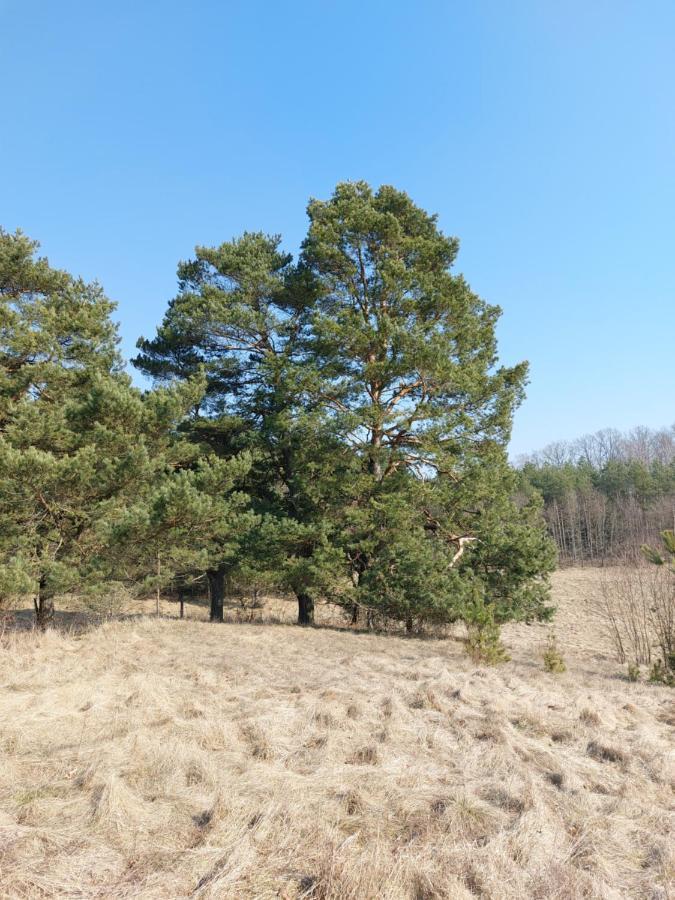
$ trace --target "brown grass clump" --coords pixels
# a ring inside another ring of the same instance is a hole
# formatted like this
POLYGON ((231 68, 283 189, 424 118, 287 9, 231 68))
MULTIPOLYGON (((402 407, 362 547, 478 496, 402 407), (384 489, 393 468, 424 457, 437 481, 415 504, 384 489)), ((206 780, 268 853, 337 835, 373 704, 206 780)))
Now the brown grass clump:
MULTIPOLYGON (((212 626, 199 621, 143 618, 107 622, 87 633, 6 633, 0 652, 0 898, 81 898, 353 900, 417 900, 629 898, 667 898, 675 873, 672 688, 617 678, 611 651, 589 621, 579 621, 579 592, 598 589, 591 569, 555 575, 556 637, 568 669, 554 678, 544 674, 538 658, 545 626, 508 626, 502 630, 512 661, 489 669, 468 660, 460 639, 441 641, 248 623, 212 626)), ((293 615, 274 605, 274 618, 293 615)))
POLYGON ((594 741, 590 741, 587 746, 587 751, 590 756, 599 761, 626 764, 628 760, 628 755, 618 748, 610 746, 594 741))
POLYGON ((579 717, 580 721, 584 723, 585 725, 593 727, 600 725, 601 721, 597 712, 587 708, 585 708, 580 711, 579 717))

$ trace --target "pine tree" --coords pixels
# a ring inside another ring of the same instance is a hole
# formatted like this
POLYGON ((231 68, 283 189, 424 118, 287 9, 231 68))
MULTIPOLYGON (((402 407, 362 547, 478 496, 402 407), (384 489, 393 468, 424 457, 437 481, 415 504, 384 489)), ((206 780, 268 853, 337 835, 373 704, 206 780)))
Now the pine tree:
POLYGON ((23 590, 32 585, 36 590, 36 613, 42 626, 53 617, 53 592, 70 584, 71 576, 66 559, 86 529, 86 497, 94 488, 96 460, 80 446, 73 430, 81 420, 78 408, 67 401, 77 395, 82 403, 97 379, 114 378, 118 361, 114 328, 109 318, 112 306, 97 285, 87 285, 64 272, 52 269, 46 260, 33 258, 38 246, 20 233, 12 235, 0 230, 0 478, 0 523, 3 589, 8 592, 23 590))
POLYGON ((151 500, 184 459, 185 447, 174 437, 178 425, 198 399, 202 387, 189 383, 176 390, 161 390, 142 395, 123 372, 117 350, 117 332, 110 318, 113 306, 96 283, 89 285, 49 266, 47 260, 34 257, 37 246, 22 235, 0 232, 0 517, 0 590, 7 594, 34 593, 37 624, 44 629, 54 617, 54 597, 61 592, 87 589, 119 575, 115 567, 125 568, 123 543, 111 541, 112 529, 128 515, 128 506, 151 500))
POLYGON ((280 238, 256 232, 214 247, 197 247, 194 259, 178 266, 179 293, 172 301, 154 340, 141 339, 135 365, 159 383, 185 380, 202 370, 207 378, 206 394, 188 427, 193 440, 210 445, 222 459, 247 449, 254 460, 244 486, 262 523, 257 538, 249 537, 238 559, 228 555, 208 570, 212 594, 221 595, 224 579, 236 568, 249 570, 297 594, 299 624, 313 623, 315 599, 338 557, 329 551, 328 523, 318 491, 325 483, 334 460, 335 442, 323 426, 317 405, 307 402, 307 364, 303 348, 312 293, 310 281, 293 267, 291 257, 280 250, 280 238))
POLYGON ((553 565, 553 551, 533 506, 519 508, 512 498, 516 488, 506 455, 513 411, 522 398, 528 366, 497 367, 495 325, 501 310, 482 301, 452 269, 459 243, 438 231, 435 218, 414 205, 407 195, 386 185, 374 193, 366 183, 339 184, 330 200, 309 202, 310 227, 301 256, 301 270, 315 293, 305 352, 314 360, 314 397, 321 401, 344 448, 348 446, 359 475, 343 485, 341 539, 353 588, 355 618, 361 606, 405 621, 410 629, 416 621, 480 620, 487 605, 496 621, 547 616, 545 576, 553 565))
MULTIPOLYGON (((162 589, 178 584, 179 588, 192 583, 219 565, 233 566, 240 558, 258 524, 250 509, 248 496, 237 489, 249 471, 250 459, 245 452, 225 461, 208 452, 190 463, 189 457, 195 454, 182 444, 183 458, 179 468, 168 468, 146 484, 145 489, 120 515, 106 522, 106 545, 114 551, 109 555, 112 578, 136 585, 143 592, 153 589, 159 594, 162 589)), ((223 621, 224 593, 209 585, 211 621, 223 621)))

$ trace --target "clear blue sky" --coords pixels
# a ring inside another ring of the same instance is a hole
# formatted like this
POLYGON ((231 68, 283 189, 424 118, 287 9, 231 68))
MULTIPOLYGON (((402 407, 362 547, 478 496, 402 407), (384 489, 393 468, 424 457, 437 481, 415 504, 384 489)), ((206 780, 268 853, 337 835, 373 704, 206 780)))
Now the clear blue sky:
POLYGON ((282 233, 288 250, 296 251, 306 229, 305 206, 309 196, 327 197, 338 180, 356 179, 395 184, 439 217, 443 230, 462 239, 458 267, 482 296, 504 308, 499 344, 503 361, 531 360, 529 397, 515 419, 513 454, 606 426, 669 425, 675 417, 675 5, 671 0, 513 0, 441 0, 206 2, 0 0, 0 224, 36 237, 52 263, 101 282, 118 306, 125 356, 131 356, 138 335, 151 335, 175 289, 175 266, 198 243, 217 243, 248 229, 282 233))

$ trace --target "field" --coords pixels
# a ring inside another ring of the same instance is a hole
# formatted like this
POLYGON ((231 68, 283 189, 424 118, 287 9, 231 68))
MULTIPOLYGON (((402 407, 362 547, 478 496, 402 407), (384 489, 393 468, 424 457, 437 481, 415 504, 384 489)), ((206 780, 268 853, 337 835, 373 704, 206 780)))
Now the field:
MULTIPOLYGON (((231 614, 262 620, 213 626, 198 620, 204 610, 189 606, 186 620, 140 616, 104 623, 86 632, 8 633, 0 650, 0 896, 10 898, 392 898, 668 898, 675 875, 673 738, 675 714, 673 689, 627 681, 583 603, 597 592, 597 569, 556 572, 553 593, 560 608, 555 631, 568 666, 564 675, 546 673, 541 656, 547 631, 543 626, 509 626, 503 632, 513 660, 496 668, 479 668, 466 657, 460 629, 446 640, 361 633, 328 626, 308 629, 264 622, 292 618, 293 608, 279 600, 254 613, 231 614)), ((162 610, 175 617, 175 603, 162 610)))

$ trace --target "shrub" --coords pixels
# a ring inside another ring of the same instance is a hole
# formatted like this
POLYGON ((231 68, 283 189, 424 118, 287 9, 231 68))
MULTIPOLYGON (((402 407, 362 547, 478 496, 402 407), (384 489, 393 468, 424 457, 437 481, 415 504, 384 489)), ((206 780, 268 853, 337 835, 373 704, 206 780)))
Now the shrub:
POLYGON ((634 663, 629 663, 627 669, 627 676, 629 681, 634 682, 638 682, 640 678, 640 666, 634 663))
MULTIPOLYGON (((600 602, 591 608, 614 647, 618 661, 636 666, 652 664, 655 650, 660 651, 661 660, 666 668, 672 668, 669 661, 675 654, 675 579, 673 570, 664 563, 651 567, 634 561, 621 567, 618 571, 607 575, 603 581, 600 602)), ((645 555, 655 562, 659 555, 645 547, 645 555)))
POLYGON ((658 551, 646 546, 641 547, 645 557, 656 566, 660 577, 654 580, 656 588, 652 593, 653 604, 651 608, 652 623, 662 657, 663 668, 670 679, 675 678, 675 531, 667 530, 661 534, 665 551, 663 555, 658 551))
POLYGON ((511 660, 510 656, 500 638, 500 626, 495 622, 493 606, 489 605, 482 605, 474 609, 471 621, 467 622, 468 635, 467 648, 470 656, 475 662, 490 665, 494 665, 511 660))
POLYGON ((668 686, 675 686, 675 672, 667 666, 659 659, 657 659, 652 666, 649 677, 649 682, 655 684, 664 684, 668 686))
POLYGON ((650 572, 643 566, 636 565, 634 558, 625 560, 623 564, 617 571, 608 573, 602 581, 600 601, 589 609, 600 621, 601 626, 614 647, 617 658, 621 663, 629 662, 638 665, 651 663, 653 638, 650 608, 651 601, 649 584, 650 572))
POLYGON ((543 655, 544 664, 547 671, 556 674, 566 671, 566 665, 563 657, 557 646, 554 632, 550 631, 547 637, 547 643, 543 655))

